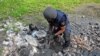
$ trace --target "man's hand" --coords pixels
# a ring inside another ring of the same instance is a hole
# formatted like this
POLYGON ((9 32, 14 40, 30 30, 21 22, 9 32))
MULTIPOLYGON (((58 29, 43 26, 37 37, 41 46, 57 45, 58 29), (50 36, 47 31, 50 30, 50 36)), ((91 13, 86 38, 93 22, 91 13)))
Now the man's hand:
POLYGON ((61 30, 58 31, 55 35, 56 36, 60 35, 61 34, 65 31, 65 26, 61 27, 61 30))

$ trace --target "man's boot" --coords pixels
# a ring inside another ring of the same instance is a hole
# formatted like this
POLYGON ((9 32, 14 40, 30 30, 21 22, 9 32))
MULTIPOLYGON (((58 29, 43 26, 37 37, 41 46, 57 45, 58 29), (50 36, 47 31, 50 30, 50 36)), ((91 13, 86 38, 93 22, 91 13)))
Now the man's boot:
POLYGON ((70 41, 65 41, 64 45, 63 43, 63 48, 67 48, 70 44, 70 41))

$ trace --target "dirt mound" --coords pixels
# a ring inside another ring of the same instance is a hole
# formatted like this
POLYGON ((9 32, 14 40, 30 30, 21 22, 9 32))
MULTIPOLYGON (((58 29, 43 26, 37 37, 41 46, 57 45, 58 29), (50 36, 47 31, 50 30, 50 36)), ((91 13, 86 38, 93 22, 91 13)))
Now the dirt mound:
POLYGON ((100 19, 100 4, 87 4, 89 5, 84 5, 78 8, 76 8, 75 12, 79 14, 81 14, 94 17, 99 17, 100 19))

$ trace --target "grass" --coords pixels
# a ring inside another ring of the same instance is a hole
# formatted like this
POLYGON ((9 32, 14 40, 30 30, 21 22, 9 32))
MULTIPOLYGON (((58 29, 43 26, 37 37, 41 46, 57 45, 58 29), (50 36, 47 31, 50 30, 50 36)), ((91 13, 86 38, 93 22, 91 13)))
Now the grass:
POLYGON ((0 56, 2 56, 2 52, 3 48, 1 46, 0 48, 0 56))
POLYGON ((23 15, 29 13, 27 14, 32 13, 34 13, 33 17, 34 16, 36 16, 37 19, 38 16, 36 15, 42 14, 42 12, 46 6, 47 7, 49 5, 50 5, 54 8, 62 10, 66 12, 70 12, 74 10, 75 7, 77 7, 82 4, 91 3, 100 3, 100 0, 0 0, 0 14, 1 20, 3 17, 3 19, 9 16, 11 16, 17 18, 18 18, 23 15))

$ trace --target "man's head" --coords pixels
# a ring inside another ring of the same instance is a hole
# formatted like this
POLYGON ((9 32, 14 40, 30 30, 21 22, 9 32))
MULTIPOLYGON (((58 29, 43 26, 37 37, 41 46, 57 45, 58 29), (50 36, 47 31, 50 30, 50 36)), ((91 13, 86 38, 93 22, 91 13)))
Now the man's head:
POLYGON ((50 7, 48 7, 44 10, 43 14, 45 18, 49 21, 51 21, 57 17, 57 11, 54 9, 50 7))

